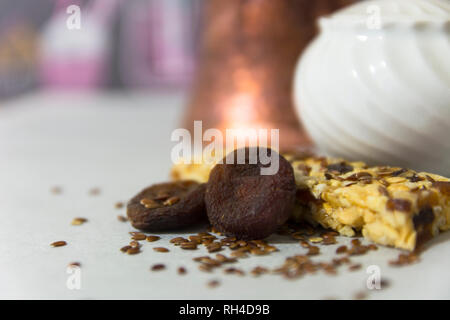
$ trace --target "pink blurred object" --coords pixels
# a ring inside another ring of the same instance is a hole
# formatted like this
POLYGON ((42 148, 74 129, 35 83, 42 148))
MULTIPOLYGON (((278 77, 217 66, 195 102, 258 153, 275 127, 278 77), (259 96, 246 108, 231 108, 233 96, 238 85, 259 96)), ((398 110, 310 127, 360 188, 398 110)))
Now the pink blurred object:
POLYGON ((120 0, 97 0, 90 2, 91 6, 83 5, 81 1, 67 0, 60 0, 55 7, 55 14, 44 29, 40 50, 40 62, 39 71, 41 84, 48 87, 71 89, 94 89, 104 85, 107 65, 109 57, 109 43, 111 18, 117 10, 120 0), (81 9, 81 29, 68 29, 66 23, 71 14, 65 11, 71 5, 78 5, 81 9))
POLYGON ((119 68, 122 81, 126 86, 139 88, 146 87, 170 88, 186 86, 191 81, 195 62, 199 17, 201 10, 201 0, 172 0, 168 1, 154 0, 130 0, 122 7, 119 40, 119 68))

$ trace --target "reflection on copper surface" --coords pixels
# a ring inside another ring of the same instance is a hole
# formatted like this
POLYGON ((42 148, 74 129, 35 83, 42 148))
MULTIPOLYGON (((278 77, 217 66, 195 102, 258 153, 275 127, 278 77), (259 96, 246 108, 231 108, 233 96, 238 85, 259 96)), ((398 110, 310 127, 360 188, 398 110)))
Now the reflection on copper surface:
POLYGON ((228 128, 251 128, 280 129, 280 149, 290 149, 296 146, 307 145, 311 142, 302 130, 292 104, 292 81, 294 68, 300 53, 315 34, 315 21, 318 16, 329 13, 354 1, 348 0, 210 0, 205 2, 205 25, 201 53, 201 61, 183 127, 192 128, 193 120, 202 120, 204 129, 217 128, 223 131, 228 128))

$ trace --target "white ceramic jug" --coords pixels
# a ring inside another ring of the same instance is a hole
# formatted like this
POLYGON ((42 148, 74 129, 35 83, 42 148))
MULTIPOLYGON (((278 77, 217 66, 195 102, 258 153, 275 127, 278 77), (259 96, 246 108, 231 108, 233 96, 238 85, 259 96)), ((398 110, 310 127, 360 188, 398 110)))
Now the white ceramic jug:
POLYGON ((319 20, 321 32, 304 53, 297 66, 294 88, 294 98, 297 109, 306 128, 319 149, 326 154, 364 161, 374 164, 398 165, 419 170, 425 170, 450 176, 450 0, 375 0, 361 2, 319 20))

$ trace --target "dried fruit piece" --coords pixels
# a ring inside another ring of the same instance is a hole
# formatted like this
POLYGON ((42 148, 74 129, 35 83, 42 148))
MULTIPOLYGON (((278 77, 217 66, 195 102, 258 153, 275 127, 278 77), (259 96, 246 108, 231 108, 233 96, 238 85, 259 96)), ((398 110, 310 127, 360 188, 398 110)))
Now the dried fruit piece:
POLYGON ((138 229, 151 231, 168 230, 172 230, 186 227, 198 223, 203 220, 206 220, 206 215, 204 203, 204 196, 206 185, 187 180, 170 183, 164 183, 153 185, 143 190, 130 201, 127 206, 127 214, 133 226, 138 229))
POLYGON ((215 229, 227 234, 232 234, 241 239, 259 239, 264 238, 275 232, 289 218, 294 206, 296 188, 292 166, 286 159, 271 149, 261 148, 246 148, 244 149, 236 150, 223 159, 223 164, 217 164, 211 172, 205 195, 205 201, 209 220, 215 229), (278 164, 278 170, 274 175, 261 175, 261 169, 274 165, 278 164), (245 164, 239 164, 237 160, 241 152, 245 152, 245 164), (265 165, 261 153, 272 159, 270 164, 265 165), (234 163, 229 163, 230 158, 234 158, 234 163))

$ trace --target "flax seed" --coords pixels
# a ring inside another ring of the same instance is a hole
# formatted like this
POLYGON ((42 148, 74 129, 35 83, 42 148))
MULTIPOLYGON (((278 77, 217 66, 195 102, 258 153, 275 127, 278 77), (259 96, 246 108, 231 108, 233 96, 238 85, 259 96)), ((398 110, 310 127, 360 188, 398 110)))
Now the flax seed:
POLYGON ((182 237, 175 237, 177 238, 172 238, 169 242, 174 244, 176 245, 180 245, 181 243, 188 242, 188 240, 182 237))
POLYGON ((180 200, 180 198, 178 197, 171 197, 165 201, 164 202, 163 204, 166 206, 170 206, 175 204, 179 202, 180 200))
POLYGON ((80 225, 88 221, 86 218, 76 217, 78 218, 74 218, 71 223, 73 225, 80 225))
POLYGON ((157 241, 161 239, 159 236, 147 236, 146 239, 148 242, 153 242, 157 241))
POLYGON ((68 267, 72 268, 75 267, 81 267, 81 263, 79 262, 72 262, 68 264, 68 267))
POLYGON ((220 254, 216 254, 216 260, 217 260, 222 263, 232 263, 237 262, 237 259, 235 258, 229 258, 224 255, 220 254))
POLYGON ((160 207, 160 204, 157 202, 151 199, 150 199, 145 198, 140 201, 140 204, 144 206, 145 208, 150 209, 156 208, 160 207))
POLYGON ((217 252, 222 250, 222 247, 220 243, 216 242, 210 244, 206 247, 209 253, 217 252))
POLYGON ((134 241, 132 241, 128 244, 133 248, 139 248, 140 246, 140 245, 138 241, 132 240, 134 241))
POLYGON ((258 266, 254 268, 253 268, 251 272, 250 273, 254 276, 258 276, 269 272, 269 270, 268 269, 263 267, 258 266))
POLYGON ((59 186, 55 186, 50 189, 51 193, 56 194, 54 195, 58 194, 61 194, 62 192, 62 188, 59 186))
POLYGON ((180 247, 185 250, 196 250, 197 248, 197 244, 194 242, 183 242, 185 243, 181 243, 180 247))
POLYGON ((123 202, 116 202, 114 206, 116 209, 120 209, 124 207, 124 206, 123 202))
POLYGON ((163 264, 156 264, 152 266, 151 269, 153 271, 160 271, 165 269, 167 267, 163 264))
POLYGON ((313 237, 309 238, 309 241, 313 243, 319 243, 323 241, 324 239, 321 237, 313 237))
POLYGON ((217 280, 212 280, 208 282, 207 286, 210 288, 215 288, 219 286, 220 284, 221 283, 217 280))
POLYGON ((130 247, 126 252, 127 254, 132 255, 137 254, 141 252, 139 247, 130 247))
POLYGON ((183 275, 184 275, 188 272, 187 271, 184 267, 179 267, 178 270, 178 274, 183 275))
POLYGON ((141 233, 137 233, 133 235, 132 238, 133 240, 142 241, 140 240, 144 240, 148 237, 145 234, 141 233))
POLYGON ((307 254, 308 256, 317 255, 321 252, 320 251, 319 247, 314 246, 310 246, 309 249, 309 250, 307 254))
POLYGON ((123 247, 119 250, 125 253, 132 247, 128 245, 123 247))
POLYGON ((336 253, 339 254, 346 253, 348 249, 347 246, 343 245, 344 246, 341 246, 336 249, 336 253))
POLYGON ((94 196, 99 195, 101 191, 100 188, 95 187, 95 188, 90 189, 89 191, 89 195, 94 196))
POLYGON ((118 215, 117 218, 120 222, 126 222, 129 220, 127 218, 121 215, 118 215))
POLYGON ((157 247, 153 248, 154 251, 162 253, 166 253, 169 252, 169 249, 162 247, 157 247))
POLYGON ((53 247, 59 247, 67 245, 67 242, 65 241, 57 241, 50 244, 53 247))
POLYGON ((360 264, 352 264, 354 265, 350 265, 348 269, 350 270, 348 271, 356 271, 362 268, 362 265, 360 264))

